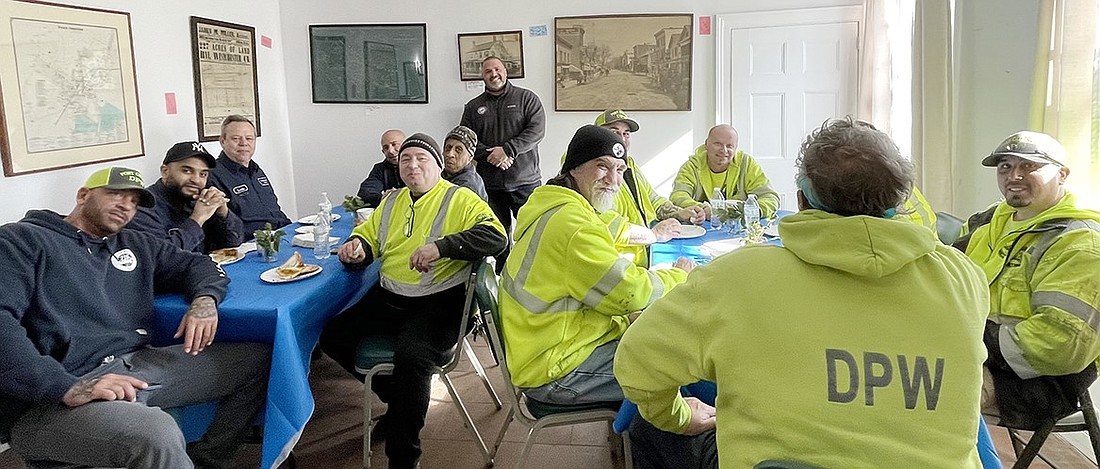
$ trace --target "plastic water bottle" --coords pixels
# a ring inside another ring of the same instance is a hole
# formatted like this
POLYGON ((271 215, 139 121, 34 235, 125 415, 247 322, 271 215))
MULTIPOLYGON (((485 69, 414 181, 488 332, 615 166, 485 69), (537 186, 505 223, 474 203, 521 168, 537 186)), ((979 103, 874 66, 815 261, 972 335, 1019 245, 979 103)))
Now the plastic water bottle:
POLYGON ((723 195, 720 187, 716 187, 710 200, 711 210, 711 215, 710 220, 712 229, 717 230, 721 230, 723 227, 723 223, 722 216, 727 209, 723 195), (718 213, 722 211, 722 215, 718 213))
POLYGON ((761 213, 756 194, 749 194, 747 199, 745 202, 743 211, 744 213, 744 218, 745 228, 747 229, 751 226, 750 224, 760 224, 761 213))
POLYGON ((327 192, 321 192, 322 196, 319 205, 319 210, 320 210, 318 223, 321 223, 322 221, 327 224, 331 224, 332 220, 332 204, 327 195, 327 192))
POLYGON ((329 242, 330 226, 322 205, 317 214, 318 222, 312 226, 313 242, 313 254, 316 259, 325 259, 331 256, 329 242))

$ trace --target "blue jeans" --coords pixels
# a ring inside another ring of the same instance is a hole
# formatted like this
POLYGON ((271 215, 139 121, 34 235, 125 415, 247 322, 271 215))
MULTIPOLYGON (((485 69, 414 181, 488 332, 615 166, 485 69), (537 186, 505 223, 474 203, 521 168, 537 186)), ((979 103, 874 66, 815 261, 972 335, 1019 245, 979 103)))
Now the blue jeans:
POLYGON ((590 356, 573 371, 558 379, 540 387, 523 389, 524 393, 527 397, 541 402, 564 405, 573 405, 591 403, 622 401, 624 397, 620 386, 615 378, 613 370, 614 357, 619 341, 616 340, 600 346, 593 350, 590 356))

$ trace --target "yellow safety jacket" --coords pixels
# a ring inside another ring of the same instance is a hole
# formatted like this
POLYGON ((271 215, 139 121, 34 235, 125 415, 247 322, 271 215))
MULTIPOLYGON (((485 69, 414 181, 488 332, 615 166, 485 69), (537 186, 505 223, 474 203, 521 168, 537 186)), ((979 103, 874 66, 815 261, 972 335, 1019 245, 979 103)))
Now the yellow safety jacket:
POLYGON ((1078 373, 1100 356, 1100 310, 1100 212, 1076 208, 1076 197, 1067 193, 1056 205, 1009 232, 1004 232, 1016 210, 1004 202, 996 204, 988 223, 977 226, 981 214, 971 217, 963 232, 972 231, 965 245, 965 253, 985 271, 991 296, 989 318, 1000 325, 1000 351, 1009 365, 1023 380, 1042 375, 1055 376, 1078 373))
POLYGON ((750 468, 764 459, 797 459, 803 463, 832 468, 981 468, 976 445, 983 360, 987 357, 982 338, 989 295, 981 271, 960 252, 935 241, 922 226, 865 216, 843 217, 816 210, 805 210, 779 220, 779 230, 785 246, 750 246, 737 249, 693 270, 688 280, 648 308, 628 329, 617 348, 614 371, 626 397, 637 403, 641 415, 660 429, 682 433, 690 420, 690 410, 679 396, 679 387, 703 379, 717 383, 717 448, 722 469, 750 468))
POLYGON ((897 217, 903 217, 914 223, 924 226, 930 230, 934 235, 936 232, 936 215, 930 204, 919 189, 914 186, 910 195, 902 204, 897 217))
POLYGON ((777 192, 771 188, 769 180, 760 167, 750 155, 740 150, 736 152, 727 170, 722 173, 712 173, 707 163, 707 153, 705 145, 700 145, 695 152, 681 167, 675 179, 670 199, 676 205, 682 207, 694 206, 709 201, 714 189, 720 187, 726 199, 746 200, 749 194, 756 194, 760 207, 762 217, 769 218, 774 215, 779 205, 779 197, 777 192))
POLYGON ((585 198, 575 191, 564 187, 548 185, 537 188, 518 213, 514 246, 501 274, 500 308, 509 368, 515 385, 528 388, 542 386, 562 377, 576 368, 599 346, 620 338, 629 324, 627 314, 641 310, 686 278, 686 272, 678 269, 651 271, 643 269, 620 257, 608 228, 585 198))
POLYGON ((358 238, 368 246, 375 258, 381 258, 380 283, 383 288, 404 296, 417 297, 439 292, 463 283, 469 276, 471 265, 466 261, 440 257, 430 271, 422 273, 408 267, 410 257, 417 248, 448 235, 468 230, 479 224, 490 225, 503 235, 504 229, 487 204, 472 191, 441 179, 435 186, 414 202, 407 187, 387 196, 365 222, 356 227, 351 234, 351 238, 358 238))

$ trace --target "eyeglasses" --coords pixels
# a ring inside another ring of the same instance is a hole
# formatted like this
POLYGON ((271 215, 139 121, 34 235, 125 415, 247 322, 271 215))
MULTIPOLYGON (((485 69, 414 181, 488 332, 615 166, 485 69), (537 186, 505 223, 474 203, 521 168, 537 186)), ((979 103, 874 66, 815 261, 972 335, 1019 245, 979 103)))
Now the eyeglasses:
POLYGON ((415 216, 414 206, 411 203, 406 217, 405 229, 404 233, 407 238, 411 237, 415 216))

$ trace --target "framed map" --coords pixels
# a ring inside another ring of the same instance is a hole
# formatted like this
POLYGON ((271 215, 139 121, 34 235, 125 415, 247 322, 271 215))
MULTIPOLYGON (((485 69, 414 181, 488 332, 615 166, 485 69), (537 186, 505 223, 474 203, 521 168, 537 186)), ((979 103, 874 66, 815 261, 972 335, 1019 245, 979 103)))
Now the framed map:
POLYGON ((192 16, 190 22, 192 41, 193 67, 199 141, 211 141, 219 139, 223 120, 230 115, 243 115, 254 123, 257 137, 261 136, 261 129, 256 68, 255 31, 252 27, 192 16))
POLYGON ((12 39, 0 42, 0 153, 6 177, 144 155, 135 73, 129 13, 124 12, 13 0, 0 0, 0 37, 12 39))
POLYGON ((428 103, 426 36, 426 25, 422 23, 408 24, 342 24, 309 26, 312 87, 312 99, 314 103, 428 103))

